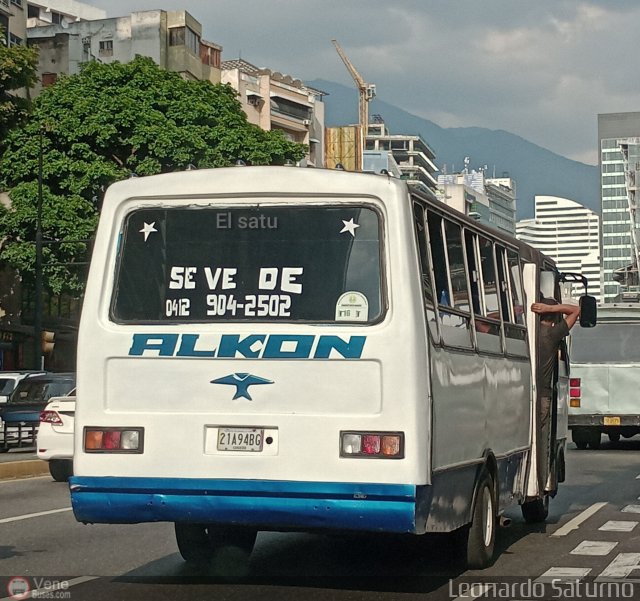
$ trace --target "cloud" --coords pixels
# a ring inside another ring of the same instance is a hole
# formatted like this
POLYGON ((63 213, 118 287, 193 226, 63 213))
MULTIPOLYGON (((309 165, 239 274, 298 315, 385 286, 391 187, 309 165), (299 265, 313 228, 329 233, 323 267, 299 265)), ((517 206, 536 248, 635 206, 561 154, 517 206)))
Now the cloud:
MULTIPOLYGON (((236 0, 218 0, 211 4, 193 0, 183 0, 165 5, 166 10, 186 9, 203 24, 204 37, 223 46, 223 59, 238 57, 306 80, 325 79, 352 86, 352 79, 330 42, 335 37, 365 81, 376 84, 379 98, 443 126, 477 126, 507 130, 570 158, 596 163, 597 113, 639 110, 640 98, 634 72, 637 32, 640 28, 640 4, 635 0, 486 0, 478 3, 467 0, 325 0, 321 2, 306 0, 244 0, 240 9, 236 0)), ((105 8, 111 17, 130 13, 132 4, 123 0, 94 0, 92 4, 105 8)), ((136 10, 157 9, 157 0, 137 0, 136 10)))

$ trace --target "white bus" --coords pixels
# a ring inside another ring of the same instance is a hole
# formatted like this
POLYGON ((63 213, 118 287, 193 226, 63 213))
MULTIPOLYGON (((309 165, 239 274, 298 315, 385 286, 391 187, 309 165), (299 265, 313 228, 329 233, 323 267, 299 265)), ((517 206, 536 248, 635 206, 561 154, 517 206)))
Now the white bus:
POLYGON ((535 374, 537 319, 527 308, 542 295, 560 297, 554 262, 528 246, 468 218, 389 176, 287 167, 233 167, 132 179, 112 185, 105 195, 86 291, 79 334, 74 476, 70 484, 75 518, 84 523, 174 522, 178 547, 186 561, 207 561, 226 543, 252 549, 259 531, 357 531, 419 534, 456 531, 468 566, 483 567, 491 563, 497 521, 508 506, 519 502, 527 521, 543 520, 564 472, 567 390, 565 363, 558 365, 560 412, 554 411, 552 453, 537 467, 535 374))
POLYGON ((631 437, 640 433, 640 404, 637 399, 640 385, 640 303, 605 303, 598 307, 598 327, 594 330, 585 330, 576 326, 572 331, 570 339, 570 351, 571 369, 569 422, 573 441, 579 449, 591 448, 596 449, 600 447, 602 433, 606 434, 611 442, 618 442, 622 437, 631 437))

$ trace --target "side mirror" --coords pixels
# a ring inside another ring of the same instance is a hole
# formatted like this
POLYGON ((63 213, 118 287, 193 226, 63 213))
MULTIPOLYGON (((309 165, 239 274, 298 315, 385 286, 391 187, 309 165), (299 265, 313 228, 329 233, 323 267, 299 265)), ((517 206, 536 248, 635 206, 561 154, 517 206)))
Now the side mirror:
POLYGON ((588 295, 583 295, 579 300, 581 310, 580 317, 580 326, 586 328, 594 327, 597 322, 597 306, 595 297, 588 295))

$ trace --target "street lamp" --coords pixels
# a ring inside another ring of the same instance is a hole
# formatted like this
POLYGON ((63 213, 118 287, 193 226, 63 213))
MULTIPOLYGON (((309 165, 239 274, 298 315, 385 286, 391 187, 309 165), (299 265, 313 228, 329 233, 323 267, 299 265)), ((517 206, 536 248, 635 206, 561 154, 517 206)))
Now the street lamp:
POLYGON ((41 340, 42 334, 42 298, 43 280, 42 265, 43 261, 42 254, 42 216, 43 194, 43 138, 44 124, 40 124, 39 129, 38 183, 35 250, 36 254, 35 267, 35 291, 34 314, 34 369, 38 370, 42 370, 44 366, 43 363, 42 344, 41 340))

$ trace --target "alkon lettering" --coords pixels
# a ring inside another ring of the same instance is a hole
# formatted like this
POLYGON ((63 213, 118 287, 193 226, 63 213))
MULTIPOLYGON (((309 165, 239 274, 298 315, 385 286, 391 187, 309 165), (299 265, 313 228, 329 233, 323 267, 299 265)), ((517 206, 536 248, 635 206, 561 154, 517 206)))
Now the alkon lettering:
POLYGON ((133 334, 128 356, 189 357, 212 358, 289 359, 323 359, 336 358, 357 359, 361 358, 367 336, 351 336, 348 340, 332 335, 277 335, 253 334, 244 336, 236 335, 221 335, 217 344, 210 336, 201 338, 200 334, 140 333, 133 334))

